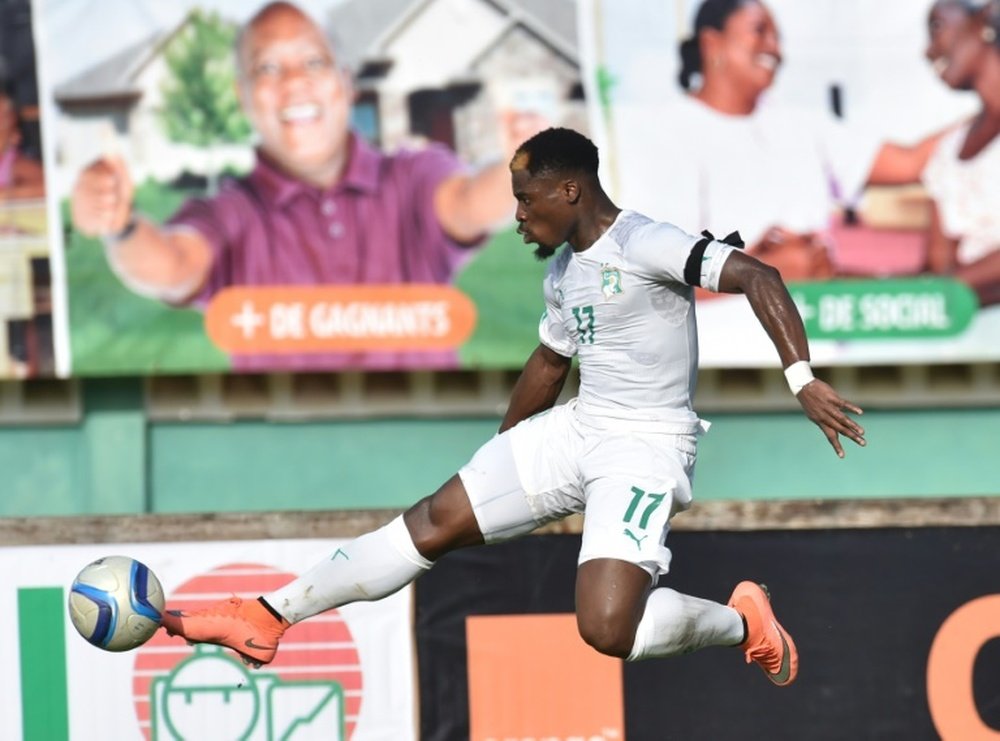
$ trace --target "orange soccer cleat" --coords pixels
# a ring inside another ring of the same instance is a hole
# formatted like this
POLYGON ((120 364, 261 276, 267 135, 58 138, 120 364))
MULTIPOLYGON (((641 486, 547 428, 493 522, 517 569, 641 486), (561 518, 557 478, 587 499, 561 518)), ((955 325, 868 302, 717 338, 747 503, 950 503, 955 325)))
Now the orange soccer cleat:
POLYGON ((168 634, 184 637, 189 643, 208 643, 227 647, 237 652, 245 663, 257 668, 273 660, 281 637, 290 624, 271 611, 259 600, 244 600, 235 597, 217 602, 202 610, 193 611, 167 610, 163 612, 162 623, 168 634))
POLYGON ((756 662, 771 682, 779 686, 787 686, 796 679, 798 668, 798 653, 792 638, 776 620, 766 587, 749 581, 743 581, 736 586, 727 604, 738 611, 744 618, 747 629, 747 637, 740 647, 745 653, 747 663, 756 662))

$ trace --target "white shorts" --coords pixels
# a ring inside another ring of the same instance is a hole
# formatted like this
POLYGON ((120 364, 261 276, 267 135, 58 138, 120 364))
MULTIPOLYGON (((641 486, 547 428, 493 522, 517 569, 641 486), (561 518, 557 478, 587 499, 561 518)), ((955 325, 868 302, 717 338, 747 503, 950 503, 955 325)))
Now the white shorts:
POLYGON ((524 421, 485 443, 459 473, 470 499, 479 526, 487 544, 523 535, 546 523, 576 513, 585 512, 579 563, 598 558, 613 558, 637 564, 654 578, 668 571, 671 554, 665 543, 671 517, 691 503, 691 483, 696 457, 697 435, 628 430, 619 423, 608 426, 578 413, 574 401, 524 421))

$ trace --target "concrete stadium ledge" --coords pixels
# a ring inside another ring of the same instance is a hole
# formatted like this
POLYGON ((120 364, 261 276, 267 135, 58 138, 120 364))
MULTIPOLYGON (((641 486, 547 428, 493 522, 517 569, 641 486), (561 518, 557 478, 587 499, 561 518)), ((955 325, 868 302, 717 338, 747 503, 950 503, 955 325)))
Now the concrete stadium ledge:
MULTIPOLYGON (((374 510, 338 510, 88 516, 0 518, 0 547, 57 544, 164 542, 328 538, 349 538, 371 530, 397 516, 401 510, 382 509, 374 510)), ((1000 526, 1000 496, 978 497, 752 501, 716 501, 697 503, 671 522, 672 529, 680 531, 730 531, 950 527, 1000 526)), ((538 529, 537 534, 576 534, 581 531, 582 517, 574 516, 538 529)))

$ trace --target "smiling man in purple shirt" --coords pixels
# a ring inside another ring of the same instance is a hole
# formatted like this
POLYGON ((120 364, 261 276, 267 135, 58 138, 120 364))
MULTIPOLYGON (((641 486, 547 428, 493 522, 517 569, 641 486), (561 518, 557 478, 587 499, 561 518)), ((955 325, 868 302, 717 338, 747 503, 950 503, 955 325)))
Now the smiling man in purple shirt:
POLYGON ((446 283, 468 254, 469 242, 461 243, 447 234, 434 209, 434 197, 439 186, 462 169, 452 152, 438 145, 422 151, 402 151, 391 157, 378 152, 355 134, 349 140, 350 157, 341 178, 329 188, 319 189, 288 175, 263 155, 248 178, 228 181, 216 197, 188 201, 170 221, 170 225, 194 228, 208 243, 214 255, 211 270, 195 298, 200 302, 231 284, 338 284, 416 282, 446 283))
MULTIPOLYGON (((512 216, 514 206, 505 162, 472 173, 448 148, 437 146, 385 155, 369 146, 348 128, 353 91, 349 77, 338 64, 329 40, 311 18, 289 2, 268 3, 245 25, 236 44, 241 103, 258 135, 257 166, 248 176, 228 182, 217 196, 189 201, 162 227, 132 213, 133 186, 124 162, 115 158, 100 159, 82 172, 72 194, 72 221, 83 234, 102 237, 111 267, 123 282, 136 293, 175 305, 205 305, 219 290, 232 285, 285 285, 409 283, 446 283, 491 229, 512 216)), ((242 369, 439 366, 446 363, 440 354, 411 353, 405 356, 382 353, 236 358, 233 364, 242 369)))

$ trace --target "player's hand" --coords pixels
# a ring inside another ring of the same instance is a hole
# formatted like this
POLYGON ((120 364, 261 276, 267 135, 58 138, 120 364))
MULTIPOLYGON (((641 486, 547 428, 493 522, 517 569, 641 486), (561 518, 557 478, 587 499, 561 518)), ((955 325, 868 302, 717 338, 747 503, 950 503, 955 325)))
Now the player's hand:
POLYGON ((133 192, 133 184, 123 160, 116 157, 106 157, 93 162, 82 171, 73 189, 71 197, 71 217, 77 230, 89 237, 99 237, 117 234, 124 229, 131 215, 133 192))
POLYGON ((797 397, 806 414, 822 431, 839 457, 843 458, 845 454, 840 441, 840 436, 847 437, 863 448, 866 444, 864 429, 846 413, 863 414, 863 410, 856 405, 842 398, 830 385, 819 379, 813 379, 799 391, 797 397))

